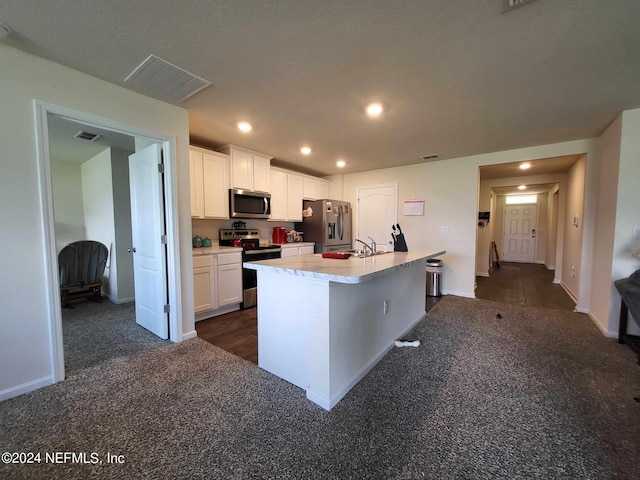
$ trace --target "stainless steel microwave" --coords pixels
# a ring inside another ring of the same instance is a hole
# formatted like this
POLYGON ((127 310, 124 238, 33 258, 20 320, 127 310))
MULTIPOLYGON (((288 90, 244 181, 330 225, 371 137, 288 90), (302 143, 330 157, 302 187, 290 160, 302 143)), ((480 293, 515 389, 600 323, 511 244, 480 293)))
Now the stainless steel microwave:
POLYGON ((230 189, 229 193, 230 209, 230 216, 233 218, 249 218, 266 219, 270 218, 271 206, 271 198, 270 194, 238 189, 230 189))

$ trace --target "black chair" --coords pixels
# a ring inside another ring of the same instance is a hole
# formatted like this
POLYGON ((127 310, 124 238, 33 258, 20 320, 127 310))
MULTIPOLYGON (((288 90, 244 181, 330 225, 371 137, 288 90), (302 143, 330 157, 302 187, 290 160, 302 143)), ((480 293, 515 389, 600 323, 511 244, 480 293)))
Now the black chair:
POLYGON ((62 249, 58 256, 60 286, 62 307, 69 308, 69 301, 78 298, 91 298, 98 302, 102 302, 101 288, 108 255, 108 249, 103 243, 87 240, 71 243, 62 249))

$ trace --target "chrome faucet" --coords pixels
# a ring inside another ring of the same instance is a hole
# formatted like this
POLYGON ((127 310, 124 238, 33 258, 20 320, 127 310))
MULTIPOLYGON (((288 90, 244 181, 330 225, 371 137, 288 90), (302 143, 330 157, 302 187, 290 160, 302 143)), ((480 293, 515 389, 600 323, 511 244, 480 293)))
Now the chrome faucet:
MULTIPOLYGON (((370 245, 363 241, 359 239, 355 238, 354 241, 363 244, 370 252, 369 256, 370 255, 372 255, 376 253, 376 244, 374 240, 370 237, 367 238, 371 238, 372 242, 372 244, 370 245)), ((366 252, 365 255, 366 257, 366 252)))

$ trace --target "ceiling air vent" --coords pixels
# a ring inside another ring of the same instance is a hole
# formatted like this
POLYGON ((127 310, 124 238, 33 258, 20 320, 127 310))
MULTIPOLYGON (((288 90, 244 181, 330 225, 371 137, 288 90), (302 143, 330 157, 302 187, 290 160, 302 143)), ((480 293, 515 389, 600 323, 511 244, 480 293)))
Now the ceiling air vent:
POLYGON ((529 3, 533 2, 535 0, 501 0, 502 6, 502 12, 505 13, 514 9, 522 6, 529 3))
POLYGON ((426 161, 438 159, 439 158, 439 154, 427 154, 429 155, 425 155, 421 156, 422 159, 426 161))
POLYGON ((212 84, 210 82, 164 60, 154 55, 150 55, 147 59, 140 64, 125 80, 125 82, 146 91, 172 101, 181 102, 212 84))
POLYGON ((76 138, 89 141, 95 141, 101 137, 101 135, 83 131, 82 130, 77 132, 74 136, 74 138, 76 138))

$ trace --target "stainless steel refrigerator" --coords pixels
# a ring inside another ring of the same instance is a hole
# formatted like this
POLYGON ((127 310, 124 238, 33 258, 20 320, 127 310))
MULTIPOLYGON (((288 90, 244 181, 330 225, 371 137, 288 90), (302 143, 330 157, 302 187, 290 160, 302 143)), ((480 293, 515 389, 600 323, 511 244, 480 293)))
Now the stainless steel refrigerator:
POLYGON ((315 253, 333 252, 347 250, 352 248, 351 228, 352 222, 352 214, 350 204, 346 202, 333 200, 317 200, 315 201, 304 201, 303 206, 306 211, 311 207, 312 215, 303 218, 303 222, 296 224, 296 229, 303 232, 304 241, 315 242, 315 253))

